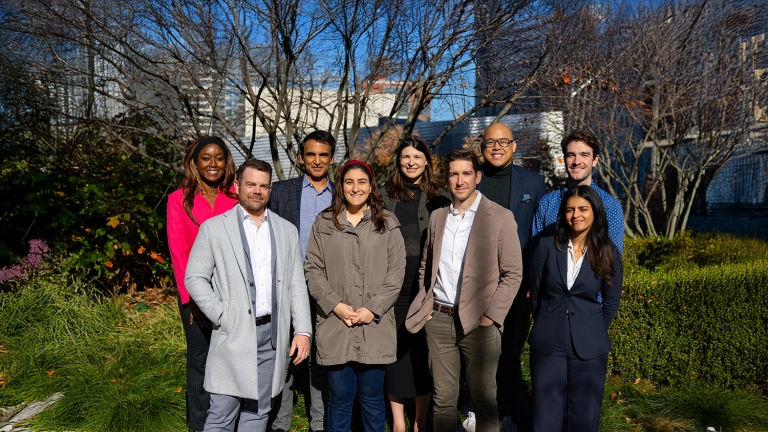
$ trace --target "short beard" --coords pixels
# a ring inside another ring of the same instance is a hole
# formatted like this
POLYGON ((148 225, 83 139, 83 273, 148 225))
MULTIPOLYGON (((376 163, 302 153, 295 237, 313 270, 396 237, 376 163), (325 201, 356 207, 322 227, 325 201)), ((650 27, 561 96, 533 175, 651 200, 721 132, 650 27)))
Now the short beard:
POLYGON ((247 200, 243 201, 241 200, 239 203, 244 209, 250 213, 259 213, 266 208, 266 200, 259 203, 253 203, 247 200))

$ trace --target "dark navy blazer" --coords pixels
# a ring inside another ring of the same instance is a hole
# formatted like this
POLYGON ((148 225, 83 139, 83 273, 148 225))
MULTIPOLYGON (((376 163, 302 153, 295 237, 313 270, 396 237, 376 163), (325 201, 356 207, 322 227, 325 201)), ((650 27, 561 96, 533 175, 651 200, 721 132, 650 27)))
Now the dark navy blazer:
MULTIPOLYGON (((305 174, 298 177, 276 182, 273 184, 270 196, 269 206, 270 210, 292 223, 295 227, 300 228, 300 216, 301 198, 303 181, 305 174)), ((329 178, 331 193, 334 194, 335 186, 332 180, 329 178)))
POLYGON ((615 273, 609 285, 600 277, 595 274, 588 257, 589 251, 585 254, 582 267, 570 291, 567 288, 567 245, 561 245, 562 251, 555 248, 555 237, 544 237, 535 245, 530 266, 530 279, 532 307, 534 316, 534 323, 529 339, 530 348, 544 355, 551 355, 559 344, 565 319, 570 319, 571 335, 574 350, 579 358, 587 360, 606 354, 611 350, 607 331, 617 311, 622 291, 622 268, 621 257, 616 247, 612 245, 615 273), (602 305, 597 299, 598 292, 602 294, 602 305), (569 317, 565 318, 568 310, 569 317))
MULTIPOLYGON (((518 226, 517 230, 521 248, 524 251, 530 239, 533 219, 540 200, 547 192, 543 176, 530 170, 516 165, 512 165, 509 210, 511 210, 518 226)), ((482 192, 482 181, 478 189, 482 192)), ((524 253, 524 257, 528 254, 524 253)))

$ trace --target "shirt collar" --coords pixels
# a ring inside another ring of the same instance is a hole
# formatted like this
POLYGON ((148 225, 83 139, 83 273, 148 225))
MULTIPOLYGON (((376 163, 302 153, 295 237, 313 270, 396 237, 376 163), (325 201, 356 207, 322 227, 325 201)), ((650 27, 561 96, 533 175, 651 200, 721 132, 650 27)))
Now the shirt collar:
MULTIPOLYGON (((245 222, 247 220, 251 220, 255 221, 255 220, 252 215, 250 215, 239 203, 238 205, 238 215, 241 221, 241 222, 245 222)), ((260 220, 260 223, 268 222, 269 209, 265 209, 265 212, 263 216, 260 220)))
MULTIPOLYGON (((314 186, 310 182, 308 177, 305 173, 303 176, 302 185, 302 189, 311 186, 314 190, 314 186)), ((330 191, 330 185, 331 181, 330 178, 326 177, 327 181, 325 187, 319 191, 315 191, 319 194, 322 193, 327 190, 330 191)))
MULTIPOLYGON (((465 211, 468 212, 476 213, 480 203, 482 195, 480 191, 478 189, 476 192, 476 197, 473 203, 470 208, 465 211)), ((449 210, 452 215, 457 215, 462 214, 454 208, 453 203, 452 201, 449 208, 449 210)))

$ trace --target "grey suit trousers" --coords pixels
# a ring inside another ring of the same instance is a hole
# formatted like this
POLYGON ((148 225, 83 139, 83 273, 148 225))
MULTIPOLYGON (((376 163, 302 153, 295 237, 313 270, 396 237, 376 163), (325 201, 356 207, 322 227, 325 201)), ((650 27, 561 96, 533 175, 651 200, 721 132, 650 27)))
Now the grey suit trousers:
POLYGON ((272 377, 274 369, 275 351, 272 347, 271 333, 271 323, 257 327, 257 333, 258 349, 257 353, 258 381, 258 400, 247 399, 234 396, 211 393, 211 402, 204 430, 206 432, 235 432, 235 422, 240 414, 237 424, 238 432, 266 432, 271 403, 272 377))

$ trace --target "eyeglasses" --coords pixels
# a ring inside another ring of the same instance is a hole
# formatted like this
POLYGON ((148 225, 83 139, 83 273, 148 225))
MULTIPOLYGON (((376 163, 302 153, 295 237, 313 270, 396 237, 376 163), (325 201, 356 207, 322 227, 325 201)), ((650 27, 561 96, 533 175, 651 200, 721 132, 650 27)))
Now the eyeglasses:
POLYGON ((506 148, 510 146, 510 144, 514 142, 514 140, 503 138, 499 139, 485 139, 483 142, 485 148, 492 148, 497 144, 502 148, 506 148))

